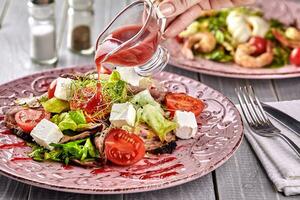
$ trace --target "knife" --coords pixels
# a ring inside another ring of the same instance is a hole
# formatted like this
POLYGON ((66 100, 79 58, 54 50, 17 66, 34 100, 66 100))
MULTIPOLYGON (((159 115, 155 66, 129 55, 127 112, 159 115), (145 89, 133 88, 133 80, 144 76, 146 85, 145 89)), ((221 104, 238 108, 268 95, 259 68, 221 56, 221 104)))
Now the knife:
POLYGON ((273 118, 286 127, 292 131, 300 137, 300 122, 287 114, 271 106, 264 103, 262 103, 262 106, 265 111, 273 118))

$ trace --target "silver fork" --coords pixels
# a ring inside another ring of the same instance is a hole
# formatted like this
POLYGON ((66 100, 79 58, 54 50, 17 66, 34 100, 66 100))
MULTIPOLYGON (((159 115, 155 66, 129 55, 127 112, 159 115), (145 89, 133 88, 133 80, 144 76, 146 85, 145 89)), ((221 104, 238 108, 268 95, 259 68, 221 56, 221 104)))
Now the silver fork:
POLYGON ((283 134, 282 134, 280 130, 273 125, 267 116, 261 105, 260 101, 258 99, 252 87, 250 86, 246 86, 244 87, 240 87, 235 89, 242 111, 249 126, 253 132, 261 136, 268 137, 279 137, 285 141, 297 154, 300 158, 300 148, 289 138, 283 134))

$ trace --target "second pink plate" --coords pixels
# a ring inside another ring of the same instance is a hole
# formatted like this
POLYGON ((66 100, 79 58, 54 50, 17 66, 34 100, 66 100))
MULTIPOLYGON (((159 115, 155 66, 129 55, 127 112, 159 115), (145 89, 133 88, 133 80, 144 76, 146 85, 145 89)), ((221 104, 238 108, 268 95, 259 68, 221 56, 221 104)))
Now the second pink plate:
MULTIPOLYGON (((174 39, 166 42, 164 45, 169 51, 171 56, 170 63, 175 66, 188 70, 205 74, 226 77, 236 78, 259 79, 279 79, 296 77, 300 77, 300 67, 296 67, 291 65, 287 65, 283 67, 279 68, 268 68, 254 69, 244 68, 232 63, 226 64, 216 62, 207 60, 201 58, 197 58, 194 60, 189 60, 184 57, 181 52, 181 47, 179 43, 174 39)), ((287 0, 275 0, 269 1, 261 0, 257 0, 254 7, 258 7, 263 11, 266 18, 272 18, 277 19, 286 24, 296 24, 300 25, 300 3, 295 1, 287 0)))

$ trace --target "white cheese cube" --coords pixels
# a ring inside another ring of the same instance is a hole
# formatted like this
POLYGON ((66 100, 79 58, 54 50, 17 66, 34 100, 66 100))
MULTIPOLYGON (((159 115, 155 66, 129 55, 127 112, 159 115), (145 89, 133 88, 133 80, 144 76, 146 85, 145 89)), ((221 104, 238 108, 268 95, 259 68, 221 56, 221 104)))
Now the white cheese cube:
POLYGON ((144 77, 138 75, 135 71, 133 67, 118 67, 117 66, 116 71, 118 71, 121 77, 121 81, 122 80, 129 84, 133 86, 139 86, 140 84, 140 82, 144 77))
POLYGON ((194 137, 197 132, 198 127, 196 119, 194 113, 192 112, 181 111, 177 110, 176 112, 175 110, 174 120, 177 124, 178 125, 176 131, 175 129, 175 133, 178 138, 185 139, 189 139, 194 137))
POLYGON ((121 127, 125 125, 134 126, 136 117, 136 111, 132 104, 128 102, 127 103, 113 104, 109 119, 112 125, 116 127, 121 127))
POLYGON ((54 148, 53 147, 49 145, 52 143, 58 143, 61 139, 63 136, 63 135, 58 126, 50 121, 46 119, 42 119, 31 132, 30 134, 33 138, 36 143, 50 150, 54 148))
POLYGON ((54 96, 59 99, 67 101, 71 100, 73 96, 73 88, 74 90, 73 80, 69 78, 64 78, 58 77, 60 78, 57 78, 56 88, 55 91, 54 96))

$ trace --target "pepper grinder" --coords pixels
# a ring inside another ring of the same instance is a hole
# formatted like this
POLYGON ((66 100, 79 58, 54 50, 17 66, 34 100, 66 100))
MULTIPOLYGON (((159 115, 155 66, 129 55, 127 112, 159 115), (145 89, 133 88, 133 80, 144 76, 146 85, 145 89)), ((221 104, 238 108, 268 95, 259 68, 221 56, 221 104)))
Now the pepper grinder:
POLYGON ((58 58, 57 59, 56 40, 56 32, 54 12, 54 7, 55 5, 54 0, 29 0, 27 6, 28 4, 29 17, 28 21, 30 28, 30 56, 33 61, 39 64, 53 64, 57 62, 58 58))
POLYGON ((92 43, 92 39, 93 15, 93 0, 68 0, 69 9, 68 10, 68 28, 67 43, 67 47, 73 52, 85 55, 89 55, 93 53, 94 49, 92 43))

